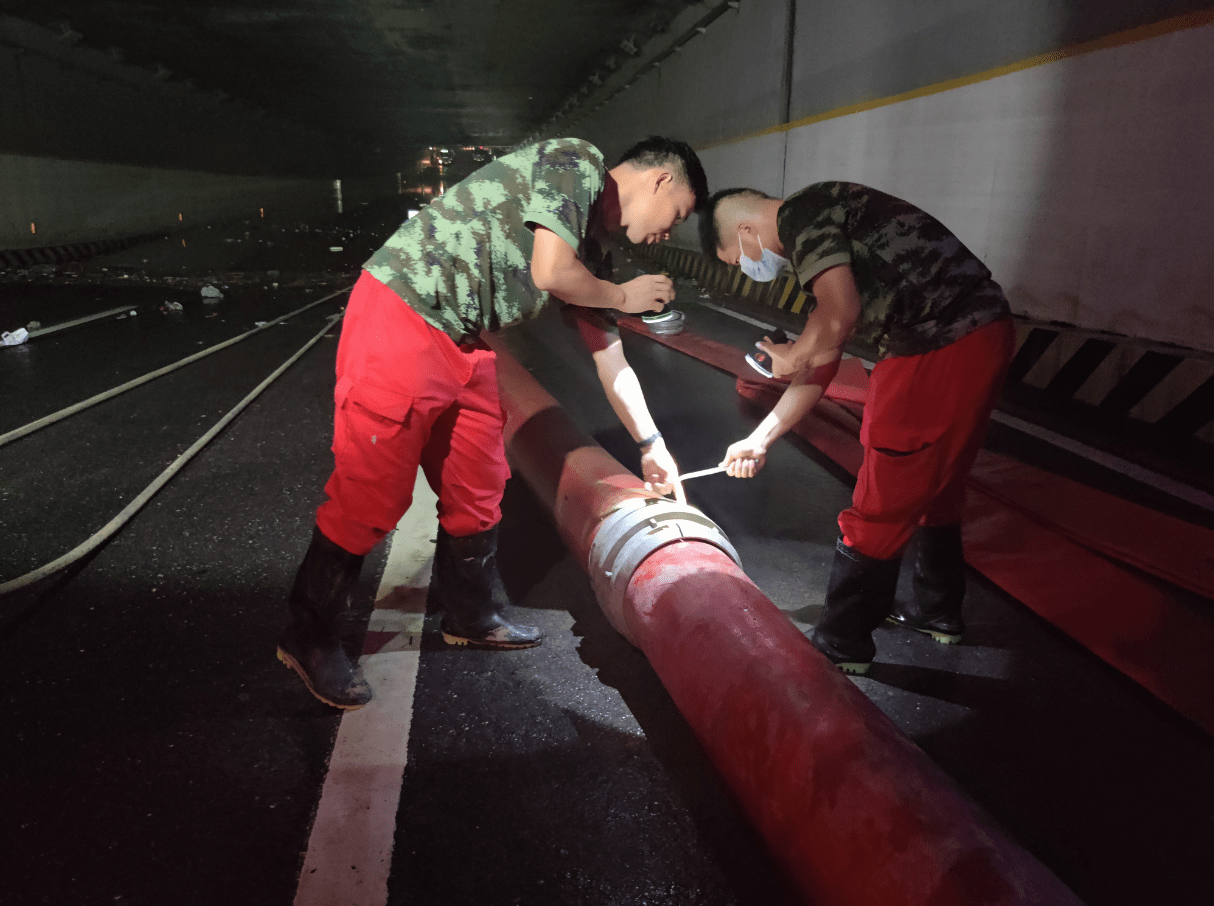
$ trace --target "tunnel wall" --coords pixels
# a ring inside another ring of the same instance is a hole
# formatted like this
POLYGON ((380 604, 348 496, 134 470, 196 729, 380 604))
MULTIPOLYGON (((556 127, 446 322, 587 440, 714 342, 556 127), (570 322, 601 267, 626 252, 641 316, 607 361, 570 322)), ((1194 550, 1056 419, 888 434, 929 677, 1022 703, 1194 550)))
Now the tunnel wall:
POLYGON ((334 214, 336 207, 333 181, 234 176, 0 154, 0 185, 6 187, 0 209, 0 248, 7 250, 39 248, 168 231, 236 217, 256 218, 264 208, 270 216, 320 217, 334 214))
POLYGON ((63 42, 51 32, 9 16, 0 16, 0 250, 37 248, 145 234, 174 226, 258 215, 258 209, 314 218, 335 212, 333 180, 341 178, 346 204, 397 191, 396 174, 379 174, 385 166, 372 151, 299 128, 236 101, 196 90, 187 84, 117 60, 103 52, 63 42))
MULTIPOLYGON (((818 180, 841 179, 862 182, 911 200, 941 218, 991 267, 1019 315, 1214 351, 1214 311, 1207 288, 1214 283, 1214 256, 1208 255, 1205 224, 1214 205, 1214 183, 1206 175, 1214 150, 1214 119, 1206 113, 1214 88, 1214 3, 1098 0, 962 0, 930 5, 871 0, 842 4, 813 0, 744 0, 596 111, 550 128, 587 137, 612 157, 644 134, 661 133, 683 138, 700 150, 713 190, 745 184, 782 196, 818 180)), ((675 243, 695 249, 694 223, 677 232, 675 243)))

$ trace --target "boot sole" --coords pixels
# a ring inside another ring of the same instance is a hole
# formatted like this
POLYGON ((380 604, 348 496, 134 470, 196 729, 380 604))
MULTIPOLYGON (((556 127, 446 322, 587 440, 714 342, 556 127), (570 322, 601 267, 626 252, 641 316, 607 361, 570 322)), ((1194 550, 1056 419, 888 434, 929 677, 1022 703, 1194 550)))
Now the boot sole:
POLYGON ((823 650, 814 639, 814 630, 807 634, 811 645, 816 651, 824 656, 838 669, 845 674, 852 675, 866 675, 871 666, 872 661, 851 661, 844 659, 838 659, 831 651, 823 650))
POLYGON ((277 650, 277 657, 279 661, 292 670, 301 678, 310 693, 320 701, 330 706, 343 710, 356 710, 362 708, 367 703, 357 704, 341 704, 328 699, 316 690, 308 676, 296 659, 279 646, 277 650))
POLYGON ((454 636, 443 630, 442 634, 444 641, 448 644, 456 646, 464 646, 487 650, 517 650, 542 646, 543 637, 533 642, 515 643, 478 640, 454 636))
POLYGON ((961 634, 952 634, 926 628, 916 627, 890 616, 886 621, 895 626, 924 634, 929 636, 935 641, 941 644, 950 645, 960 644, 963 637, 961 634))

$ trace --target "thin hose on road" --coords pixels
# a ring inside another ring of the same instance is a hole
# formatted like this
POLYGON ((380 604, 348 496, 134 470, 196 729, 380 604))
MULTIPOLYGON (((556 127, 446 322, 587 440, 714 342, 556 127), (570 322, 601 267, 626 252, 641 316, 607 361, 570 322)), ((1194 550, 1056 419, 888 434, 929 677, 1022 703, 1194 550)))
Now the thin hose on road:
POLYGON ((337 291, 230 339, 118 386, 0 435, 0 446, 29 435, 40 429, 167 374, 230 346, 314 307, 352 289, 352 286, 337 291))
POLYGON ((121 314, 131 311, 132 307, 128 305, 57 324, 42 328, 28 330, 28 339, 33 339, 94 321, 121 314))
POLYGON ((0 597, 28 586, 59 571, 86 556, 115 534, 170 480, 199 452, 245 409, 260 394, 325 335, 342 316, 339 312, 329 317, 325 327, 263 381, 168 467, 117 515, 87 540, 58 559, 15 579, 0 585, 0 597))

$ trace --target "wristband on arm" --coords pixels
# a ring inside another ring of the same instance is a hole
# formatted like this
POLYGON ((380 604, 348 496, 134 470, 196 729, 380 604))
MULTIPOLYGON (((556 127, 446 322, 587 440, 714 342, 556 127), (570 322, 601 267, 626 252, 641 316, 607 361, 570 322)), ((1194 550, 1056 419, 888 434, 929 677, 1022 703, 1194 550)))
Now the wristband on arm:
POLYGON ((655 431, 654 433, 638 442, 639 448, 643 451, 648 447, 658 440, 662 438, 662 435, 660 431, 655 431))

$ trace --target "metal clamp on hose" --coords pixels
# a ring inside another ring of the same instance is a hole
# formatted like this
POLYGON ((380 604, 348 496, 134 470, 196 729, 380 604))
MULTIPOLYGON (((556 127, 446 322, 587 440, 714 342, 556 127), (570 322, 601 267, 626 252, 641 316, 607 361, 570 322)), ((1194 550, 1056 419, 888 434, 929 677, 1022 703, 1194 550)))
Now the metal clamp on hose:
MULTIPOLYGON (((629 582, 637 567, 657 549, 681 540, 694 540, 710 543, 723 551, 741 567, 741 561, 735 549, 720 527, 696 508, 664 498, 638 498, 626 500, 609 512, 604 518, 592 544, 588 566, 595 593, 614 625, 623 608, 629 582)), ((616 629, 623 632, 623 627, 616 625, 616 629)))

